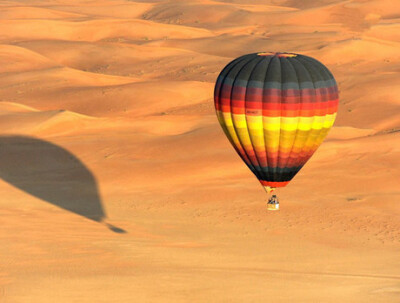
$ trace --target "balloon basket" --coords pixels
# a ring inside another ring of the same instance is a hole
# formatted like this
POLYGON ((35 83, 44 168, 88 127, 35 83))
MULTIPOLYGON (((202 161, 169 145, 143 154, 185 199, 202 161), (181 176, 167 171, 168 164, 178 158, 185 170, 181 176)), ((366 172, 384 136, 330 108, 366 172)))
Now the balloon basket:
POLYGON ((279 210, 279 203, 277 204, 269 204, 271 203, 267 204, 267 210, 276 211, 274 210, 279 210))
POLYGON ((267 210, 279 210, 279 201, 276 195, 272 195, 268 201, 267 206, 267 210))

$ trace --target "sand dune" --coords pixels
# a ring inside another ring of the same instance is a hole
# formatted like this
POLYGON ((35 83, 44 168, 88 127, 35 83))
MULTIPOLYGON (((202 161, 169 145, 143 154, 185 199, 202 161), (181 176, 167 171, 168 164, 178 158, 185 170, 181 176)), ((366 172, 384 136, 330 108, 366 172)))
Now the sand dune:
POLYGON ((21 6, 17 7, 14 6, 8 7, 7 6, 3 7, 0 13, 0 19, 4 20, 17 19, 50 19, 66 19, 79 18, 84 16, 84 15, 73 13, 63 12, 56 9, 56 10, 49 8, 43 7, 25 6, 21 6))
POLYGON ((0 301, 5 303, 30 302, 399 302, 400 292, 400 157, 399 44, 400 8, 391 0, 310 0, 138 1, 18 1, 11 0, 0 3, 0 220, 0 301), (266 212, 266 193, 231 147, 216 120, 213 103, 214 81, 223 67, 237 56, 257 51, 286 51, 310 55, 327 65, 337 80, 340 92, 340 104, 336 122, 324 143, 308 163, 286 188, 278 191, 281 202, 280 212, 266 212))
POLYGON ((53 41, 41 40, 39 41, 30 41, 17 43, 18 45, 51 59, 58 64, 80 70, 102 74, 140 77, 141 81, 153 79, 163 79, 168 80, 172 78, 178 80, 201 80, 211 82, 217 75, 214 68, 214 64, 224 64, 227 60, 216 56, 202 55, 194 51, 165 47, 146 45, 125 44, 117 41, 92 43, 72 41, 53 41), (182 65, 183 60, 186 64, 182 65))
POLYGON ((326 51, 323 55, 326 61, 338 64, 357 63, 368 61, 372 53, 374 53, 374 57, 378 60, 382 61, 387 60, 395 60, 399 55, 397 51, 399 47, 400 43, 392 41, 387 41, 371 38, 366 38, 362 39, 351 39, 337 42, 336 45, 330 45, 326 47, 326 51))
POLYGON ((108 39, 111 37, 119 37, 130 40, 139 40, 145 41, 153 39, 186 38, 204 37, 210 35, 209 31, 203 29, 199 29, 166 24, 161 26, 157 26, 153 23, 146 20, 130 19, 108 19, 76 21, 53 20, 41 19, 37 20, 23 19, 21 20, 1 20, 0 24, 3 29, 2 33, 0 37, 0 43, 7 40, 20 41, 36 39, 72 40, 83 41, 96 41, 108 39), (99 32, 98 28, 106 29, 99 32), (25 28, 31 28, 28 33, 25 28))
POLYGON ((18 46, 10 45, 0 45, 0 58, 2 61, 2 73, 7 72, 7 73, 14 72, 31 71, 37 69, 41 69, 50 68, 56 66, 53 62, 46 57, 31 51, 18 46))

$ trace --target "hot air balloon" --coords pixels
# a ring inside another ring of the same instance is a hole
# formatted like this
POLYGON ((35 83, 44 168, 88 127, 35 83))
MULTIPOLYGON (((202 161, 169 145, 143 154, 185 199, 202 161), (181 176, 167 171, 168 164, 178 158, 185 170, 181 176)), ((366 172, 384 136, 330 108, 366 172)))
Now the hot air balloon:
MULTIPOLYGON (((338 90, 336 82, 332 74, 322 63, 308 56, 292 53, 261 52, 249 54, 239 57, 228 64, 219 75, 216 82, 214 94, 214 100, 217 117, 224 132, 238 154, 258 179, 268 194, 277 188, 286 186, 307 162, 325 138, 335 119, 338 106, 338 90)), ((277 201, 275 194, 273 198, 277 201)))

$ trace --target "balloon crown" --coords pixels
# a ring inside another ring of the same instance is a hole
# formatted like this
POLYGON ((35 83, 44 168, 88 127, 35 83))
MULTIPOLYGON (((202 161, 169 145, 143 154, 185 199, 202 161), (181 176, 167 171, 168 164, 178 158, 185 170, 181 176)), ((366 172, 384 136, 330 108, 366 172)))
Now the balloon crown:
POLYGON ((278 52, 261 52, 256 54, 259 56, 269 56, 286 57, 295 57, 298 55, 294 53, 278 52))

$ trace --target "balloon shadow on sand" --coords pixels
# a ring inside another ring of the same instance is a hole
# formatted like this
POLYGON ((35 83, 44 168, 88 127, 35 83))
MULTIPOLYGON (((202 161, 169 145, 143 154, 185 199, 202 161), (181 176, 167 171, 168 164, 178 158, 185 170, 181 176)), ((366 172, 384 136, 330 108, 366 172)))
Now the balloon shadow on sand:
POLYGON ((35 138, 23 136, 0 136, 0 178, 20 189, 38 198, 48 202, 61 208, 95 221, 104 224, 111 230, 118 233, 125 233, 126 231, 122 229, 105 222, 106 216, 98 190, 96 179, 86 166, 75 156, 61 147, 49 142, 35 138))

